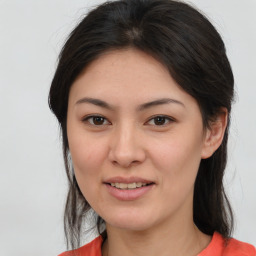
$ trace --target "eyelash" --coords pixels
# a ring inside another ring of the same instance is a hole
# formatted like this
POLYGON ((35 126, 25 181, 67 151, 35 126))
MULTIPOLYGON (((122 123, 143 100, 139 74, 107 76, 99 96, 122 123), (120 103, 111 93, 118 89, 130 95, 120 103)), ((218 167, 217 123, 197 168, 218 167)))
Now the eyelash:
MULTIPOLYGON (((106 118, 100 115, 91 115, 86 117, 81 121, 86 122, 88 122, 90 125, 95 126, 100 126, 107 125, 111 124, 106 118), (97 124, 93 123, 96 119, 96 118, 100 118, 103 123, 101 124, 97 124), (106 124, 104 124, 105 121, 109 122, 106 124), (89 121, 92 120, 92 122, 89 121)), ((156 115, 152 117, 145 123, 149 123, 151 121, 155 122, 157 118, 163 118, 164 120, 164 124, 156 125, 158 124, 151 124, 151 125, 160 127, 164 127, 170 123, 175 121, 175 119, 171 117, 163 115, 156 115), (165 122, 168 121, 168 123, 165 122)))
POLYGON ((152 117, 146 122, 149 123, 150 121, 154 121, 152 122, 156 121, 157 118, 163 118, 164 120, 164 124, 159 125, 153 124, 152 125, 156 126, 160 126, 164 127, 169 124, 175 121, 174 118, 168 116, 162 115, 156 115, 152 117), (168 121, 167 123, 165 122, 168 121))
MULTIPOLYGON (((92 119, 90 120, 95 120, 97 118, 102 118, 105 122, 107 119, 102 116, 98 115, 92 115, 90 116, 85 117, 82 121, 84 122, 88 122, 90 125, 95 126, 101 126, 105 124, 98 125, 94 124, 88 120, 92 119)), ((109 122, 108 122, 109 124, 111 123, 109 122)))

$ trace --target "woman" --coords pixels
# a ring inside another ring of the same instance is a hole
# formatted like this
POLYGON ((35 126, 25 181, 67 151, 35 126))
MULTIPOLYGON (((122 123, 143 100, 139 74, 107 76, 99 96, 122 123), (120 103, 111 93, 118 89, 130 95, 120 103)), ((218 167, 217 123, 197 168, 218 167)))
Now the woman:
POLYGON ((231 208, 225 194, 222 181, 226 164, 229 118, 233 96, 233 75, 221 37, 209 21, 199 12, 185 3, 169 0, 122 0, 103 4, 90 12, 73 31, 63 48, 49 94, 49 103, 61 126, 63 142, 63 151, 67 175, 69 180, 69 190, 65 212, 65 233, 72 250, 61 255, 101 255, 106 256, 125 255, 201 255, 256 255, 254 246, 231 239, 233 221, 231 208), (99 236, 90 243, 78 249, 85 216, 91 208, 96 212, 99 236))

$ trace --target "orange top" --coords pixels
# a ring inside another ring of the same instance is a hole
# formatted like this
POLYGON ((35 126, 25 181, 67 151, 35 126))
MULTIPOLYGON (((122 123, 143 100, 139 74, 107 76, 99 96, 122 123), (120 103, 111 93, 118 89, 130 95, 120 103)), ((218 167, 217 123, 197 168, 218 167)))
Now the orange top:
POLYGON ((102 256, 101 251, 101 247, 103 240, 101 236, 96 237, 94 240, 87 244, 79 248, 74 251, 71 251, 65 252, 59 255, 60 256, 102 256))
MULTIPOLYGON (((254 246, 247 243, 242 242, 232 238, 231 238, 226 245, 225 240, 219 233, 215 232, 209 245, 202 252, 197 255, 200 256, 256 256, 256 250, 254 246)), ((80 248, 76 250, 72 253, 71 251, 65 252, 58 256, 102 256, 101 251, 101 247, 103 240, 101 236, 99 236, 89 243, 80 248)))
POLYGON ((228 240, 227 244, 225 240, 219 233, 215 232, 210 243, 202 252, 197 255, 200 256, 256 256, 256 250, 254 246, 247 243, 242 242, 232 238, 228 240))

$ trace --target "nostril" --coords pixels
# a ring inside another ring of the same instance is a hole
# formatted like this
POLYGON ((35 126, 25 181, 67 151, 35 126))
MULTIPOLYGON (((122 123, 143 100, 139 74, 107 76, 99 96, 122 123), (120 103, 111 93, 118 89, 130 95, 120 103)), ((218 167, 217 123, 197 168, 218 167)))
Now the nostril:
POLYGON ((112 161, 113 165, 117 166, 117 165, 119 166, 120 165, 124 167, 124 168, 128 168, 129 167, 134 166, 140 163, 141 162, 137 160, 129 161, 124 162, 126 161, 120 161, 122 160, 118 161, 114 160, 112 161))

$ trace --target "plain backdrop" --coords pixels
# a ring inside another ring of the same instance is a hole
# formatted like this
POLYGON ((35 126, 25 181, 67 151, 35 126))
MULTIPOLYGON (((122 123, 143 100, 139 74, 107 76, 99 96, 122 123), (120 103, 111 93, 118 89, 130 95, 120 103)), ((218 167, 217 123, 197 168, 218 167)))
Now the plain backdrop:
MULTIPOLYGON (((0 160, 0 255, 9 256, 53 256, 65 250, 62 222, 63 210, 66 193, 66 179, 62 159, 58 125, 48 107, 47 98, 49 88, 57 62, 57 56, 68 34, 90 7, 103 1, 69 0, 0 0, 0 160)), ((225 183, 235 213, 236 225, 234 235, 237 239, 256 244, 256 129, 256 91, 255 80, 256 66, 255 62, 256 52, 256 0, 191 0, 190 2, 200 8, 210 19, 223 37, 235 76, 236 100, 233 110, 231 132, 229 147, 229 161, 225 183)), ((90 235, 87 240, 93 239, 90 235)))

